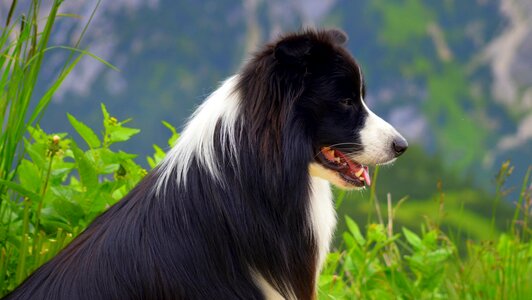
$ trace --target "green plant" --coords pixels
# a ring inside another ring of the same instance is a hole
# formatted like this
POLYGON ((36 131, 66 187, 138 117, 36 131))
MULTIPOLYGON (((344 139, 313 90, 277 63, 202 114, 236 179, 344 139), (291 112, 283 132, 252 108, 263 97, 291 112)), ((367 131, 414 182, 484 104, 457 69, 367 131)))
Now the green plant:
MULTIPOLYGON (((28 128, 42 115, 52 96, 59 86, 79 60, 81 56, 72 62, 67 63, 64 70, 37 103, 36 107, 31 111, 30 106, 42 63, 44 53, 48 47, 48 43, 61 1, 56 0, 51 7, 43 30, 39 32, 39 26, 38 22, 40 7, 40 1, 32 1, 28 13, 19 17, 15 22, 11 22, 18 1, 12 1, 5 27, 0 36, 0 69, 1 73, 0 84, 2 91, 0 95, 0 123, 2 127, 0 135, 0 179, 10 181, 15 175, 16 169, 22 157, 21 142, 28 128)), ((0 185, 0 202, 5 199, 5 187, 0 185)))
MULTIPOLYGON (((102 104, 103 124, 103 132, 99 136, 90 128, 72 116, 68 115, 69 122, 82 139, 87 148, 80 146, 65 134, 47 134, 40 128, 29 127, 30 138, 23 141, 27 155, 21 161, 16 178, 12 181, 2 181, 3 185, 12 191, 12 197, 0 205, 0 295, 12 289, 36 268, 52 257, 89 224, 94 218, 119 200, 141 180, 147 171, 133 161, 136 155, 110 149, 117 143, 127 141, 140 130, 124 126, 128 121, 119 121, 108 113, 102 104)), ((174 128, 166 124, 173 133, 169 143, 175 142, 177 135, 174 128)), ((149 160, 156 164, 163 158, 157 154, 149 160)))
MULTIPOLYGON (((84 50, 77 49, 86 29, 90 23, 92 16, 87 21, 74 47, 50 46, 50 37, 57 19, 72 16, 58 13, 63 0, 55 0, 50 3, 47 15, 43 18, 41 0, 33 0, 27 4, 27 13, 16 16, 18 1, 13 0, 0 35, 0 294, 24 278, 32 268, 40 264, 60 249, 63 244, 71 238, 73 227, 66 231, 59 227, 76 226, 67 222, 59 222, 48 215, 53 208, 48 207, 47 199, 54 193, 58 192, 52 182, 57 181, 68 169, 72 163, 59 161, 64 154, 63 149, 68 146, 68 141, 60 141, 62 135, 52 138, 46 136, 39 128, 32 128, 38 123, 55 93, 83 56, 88 55, 110 66, 101 59, 84 50), (36 94, 36 87, 39 81, 45 52, 58 48, 67 49, 70 54, 56 78, 47 82, 48 89, 41 95, 36 94), (47 237, 45 229, 53 231, 54 238, 47 237), (59 230, 52 230, 55 225, 59 230), (23 171, 20 175, 19 168, 23 171)), ((62 214, 74 214, 77 208, 66 205, 62 214)), ((56 199, 55 206, 61 205, 56 199)))
POLYGON ((319 283, 320 298, 327 299, 350 299, 354 298, 373 299, 388 299, 398 295, 408 299, 442 298, 442 294, 438 289, 444 279, 445 271, 444 263, 451 257, 454 251, 453 244, 446 240, 437 229, 425 230, 420 236, 403 227, 403 236, 394 234, 381 224, 370 224, 367 228, 366 235, 362 234, 359 228, 351 218, 345 217, 350 231, 343 234, 346 251, 330 253, 319 283))
MULTIPOLYGON (((112 68, 115 68, 98 57, 86 51, 77 48, 83 37, 84 33, 91 21, 92 15, 86 24, 74 47, 50 45, 50 37, 55 24, 58 17, 66 17, 71 15, 62 15, 58 13, 63 0, 53 0, 43 26, 40 22, 42 13, 41 0, 32 0, 26 13, 14 18, 18 0, 12 0, 5 24, 0 35, 0 165, 0 180, 7 182, 11 181, 16 175, 18 167, 25 154, 23 140, 29 128, 40 120, 55 93, 83 56, 88 55, 112 68), (55 49, 65 49, 70 51, 70 55, 63 65, 61 70, 55 79, 47 82, 48 89, 41 95, 36 95, 36 86, 39 81, 43 60, 46 52, 55 49)), ((0 203, 7 198, 5 185, 0 185, 0 203)))
MULTIPOLYGON (((390 195, 388 199, 388 221, 384 222, 379 206, 375 205, 378 222, 368 222, 364 235, 355 221, 345 216, 348 231, 342 234, 342 243, 338 250, 329 254, 319 281, 319 299, 529 299, 532 294, 532 252, 531 229, 528 220, 531 214, 532 194, 530 178, 531 167, 524 179, 517 202, 518 206, 510 227, 504 232, 487 240, 476 241, 450 237, 440 226, 445 218, 445 196, 441 190, 437 218, 427 218, 418 234, 404 227, 401 233, 394 233, 394 218, 401 201, 393 208, 390 195), (459 253, 458 248, 466 249, 465 253, 459 253)), ((502 165, 496 181, 499 200, 504 196, 502 185, 512 169, 508 161, 502 165)), ((373 201, 377 200, 373 191, 368 197, 373 201)), ((485 231, 490 231, 489 222, 486 222, 485 231)))

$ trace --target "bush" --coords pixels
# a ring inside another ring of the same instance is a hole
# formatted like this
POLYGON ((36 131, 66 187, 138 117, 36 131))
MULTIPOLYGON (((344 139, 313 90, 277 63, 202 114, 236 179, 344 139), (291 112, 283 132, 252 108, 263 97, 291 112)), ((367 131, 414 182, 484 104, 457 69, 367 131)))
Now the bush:
MULTIPOLYGON (((68 118, 71 124, 86 144, 86 150, 64 134, 47 134, 40 128, 29 127, 30 139, 24 142, 27 157, 22 158, 15 181, 1 181, 4 186, 10 189, 9 198, 0 203, 0 289, 1 295, 12 289, 34 270, 57 253, 90 223, 93 219, 119 200, 141 180, 147 171, 133 161, 136 155, 110 149, 114 144, 128 140, 132 136, 138 133, 138 129, 124 127, 125 122, 120 122, 110 115, 102 104, 103 122, 103 131, 101 139, 92 130, 69 114, 68 118)), ((157 146, 157 153, 148 160, 153 164, 157 164, 165 153, 157 146)), ((170 140, 175 141, 175 133, 170 140)))
MULTIPOLYGON (((390 197, 388 203, 388 219, 385 225, 379 208, 377 212, 379 223, 367 223, 365 235, 350 217, 345 217, 348 231, 343 233, 342 242, 338 250, 329 254, 319 281, 319 299, 525 299, 529 299, 532 294, 532 246, 530 238, 532 231, 528 219, 531 214, 532 200, 529 177, 532 169, 529 168, 516 203, 518 204, 512 222, 505 232, 497 236, 492 225, 484 228, 493 238, 481 241, 476 241, 450 238, 440 227, 445 218, 443 193, 438 219, 427 219, 421 226, 420 235, 404 227, 401 233, 394 233, 394 217, 397 212, 397 207, 392 207, 390 197), (466 249, 464 253, 458 252, 460 248, 466 249)), ((513 170, 507 161, 497 177, 498 191, 496 198, 502 197, 502 186, 506 178, 513 170)), ((375 195, 371 193, 370 199, 374 199, 375 195)))

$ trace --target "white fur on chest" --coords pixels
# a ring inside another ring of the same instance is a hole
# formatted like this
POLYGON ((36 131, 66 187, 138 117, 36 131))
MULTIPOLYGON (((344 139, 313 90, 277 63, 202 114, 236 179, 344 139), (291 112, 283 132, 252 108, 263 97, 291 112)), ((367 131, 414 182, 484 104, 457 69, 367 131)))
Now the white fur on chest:
MULTIPOLYGON (((316 177, 311 176, 310 189, 310 208, 309 212, 312 224, 312 230, 318 244, 318 261, 316 278, 318 278, 322 265, 329 250, 330 244, 336 224, 336 214, 333 201, 333 197, 329 182, 326 180, 316 177)), ((257 283, 263 292, 266 299, 271 300, 277 300, 284 299, 263 277, 258 274, 255 274, 255 278, 257 283)), ((290 297, 290 299, 295 299, 294 297, 290 297)))
POLYGON ((332 191, 328 181, 317 177, 311 176, 310 203, 310 216, 314 233, 318 244, 318 262, 317 271, 319 272, 328 252, 336 224, 336 212, 334 207, 332 191))

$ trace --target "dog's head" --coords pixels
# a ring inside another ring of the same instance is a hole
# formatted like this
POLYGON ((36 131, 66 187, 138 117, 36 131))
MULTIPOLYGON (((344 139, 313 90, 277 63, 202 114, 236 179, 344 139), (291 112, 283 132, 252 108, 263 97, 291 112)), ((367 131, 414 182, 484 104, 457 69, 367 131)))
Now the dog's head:
POLYGON ((314 156, 309 166, 311 175, 321 177, 342 188, 349 189, 359 188, 372 184, 367 165, 385 164, 393 161, 407 149, 407 142, 392 126, 370 111, 364 102, 365 92, 364 81, 360 67, 344 47, 347 37, 344 33, 338 30, 308 31, 283 37, 272 45, 275 59, 277 75, 302 86, 292 109, 293 115, 311 137, 314 156))

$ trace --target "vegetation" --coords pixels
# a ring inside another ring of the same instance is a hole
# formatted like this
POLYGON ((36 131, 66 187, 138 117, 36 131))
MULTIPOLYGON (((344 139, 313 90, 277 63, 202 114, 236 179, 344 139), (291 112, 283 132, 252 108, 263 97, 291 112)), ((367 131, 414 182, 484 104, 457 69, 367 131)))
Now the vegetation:
MULTIPOLYGON (((85 142, 87 149, 83 150, 71 139, 60 133, 51 135, 45 133, 39 128, 29 127, 30 140, 24 140, 27 155, 20 163, 16 178, 13 182, 3 182, 11 191, 0 207, 0 279, 0 292, 4 293, 13 288, 36 268, 52 257, 88 225, 94 218, 119 200, 142 179, 147 172, 133 161, 136 155, 109 149, 116 143, 126 141, 132 136, 138 133, 137 129, 125 127, 126 121, 120 122, 108 114, 105 108, 102 104, 103 124, 104 129, 101 138, 91 129, 69 114, 69 121, 85 142)), ((159 147, 156 154, 148 160, 156 165, 165 154, 159 147)))
MULTIPOLYGON (((88 55, 112 67, 102 60, 86 51, 77 48, 92 17, 87 21, 74 47, 60 46, 51 46, 49 42, 56 21, 61 17, 78 17, 58 13, 63 0, 55 0, 50 3, 46 17, 42 18, 41 0, 32 0, 27 6, 27 13, 16 16, 18 0, 12 0, 0 34, 0 192, 0 296, 26 277, 30 271, 50 257, 47 253, 48 248, 53 255, 75 232, 75 227, 63 232, 60 223, 54 222, 53 218, 47 218, 52 202, 58 207, 58 199, 48 202, 50 194, 56 191, 60 192, 53 182, 61 172, 68 171, 69 163, 59 164, 64 170, 56 169, 56 157, 63 155, 62 149, 68 144, 60 142, 60 135, 53 138, 53 148, 43 145, 44 134, 31 126, 39 123, 54 94, 83 56, 88 55), (68 50, 68 56, 55 79, 47 78, 46 82, 47 88, 41 96, 36 93, 42 71, 43 60, 47 52, 60 49, 68 50), (53 237, 47 234, 48 230, 53 230, 53 237)), ((73 213, 68 206, 61 206, 62 214, 73 213)), ((76 148, 71 145, 70 150, 74 153, 76 148)))
MULTIPOLYGON (((319 299, 529 299, 532 295, 532 249, 530 217, 532 205, 530 167, 523 180, 521 188, 511 194, 504 184, 513 169, 508 162, 503 165, 495 181, 496 191, 494 195, 471 188, 472 184, 466 181, 442 182, 414 164, 402 169, 400 160, 394 168, 404 173, 391 179, 375 169, 372 188, 367 193, 349 194, 337 191, 337 206, 352 217, 342 218, 336 249, 328 257, 319 280, 319 299), (393 205, 392 195, 379 192, 392 179, 398 188, 392 192, 402 198, 393 205), (410 184, 412 172, 421 180, 420 189, 413 190, 410 184), (504 200, 514 200, 515 208, 509 210, 504 200)), ((48 43, 62 1, 55 0, 42 27, 39 22, 40 1, 34 0, 25 16, 13 17, 18 3, 14 0, 0 38, 0 296, 10 291, 35 269, 55 255, 90 223, 96 216, 118 201, 143 178, 147 171, 136 162, 136 155, 117 150, 117 146, 138 134, 139 130, 125 126, 128 120, 118 121, 102 104, 103 125, 99 134, 72 115, 66 116, 77 135, 75 139, 65 133, 48 133, 40 128, 39 122, 55 92, 84 55, 92 55, 83 50, 65 47, 71 54, 58 75, 43 95, 36 95, 35 90, 45 52, 59 48, 48 43)), ((440 75, 431 77, 434 95, 450 88, 443 80, 461 75, 450 62, 440 75)), ((435 173, 444 172, 443 167, 414 148, 412 153, 435 173)), ((166 154, 161 147, 154 146, 155 154, 146 160, 152 169, 166 154)), ((164 122, 172 134, 167 145, 172 146, 178 137, 176 129, 164 122)), ((404 37, 384 35, 384 39, 400 45, 404 37)), ((462 137, 449 135, 445 137, 453 141, 462 137)), ((406 1, 420 10, 415 1, 406 1)), ((463 159, 471 159, 467 151, 463 159)))
MULTIPOLYGON (((374 190, 369 195, 369 202, 374 203, 378 222, 368 222, 364 235, 357 223, 347 216, 345 218, 348 230, 342 234, 342 242, 338 250, 330 254, 319 281, 319 299, 517 299, 529 299, 532 294, 532 249, 530 220, 532 204, 532 194, 530 188, 530 175, 532 168, 529 168, 518 196, 516 210, 510 224, 503 233, 495 235, 494 227, 481 220, 490 239, 479 240, 461 239, 460 232, 447 232, 442 229, 446 216, 445 209, 445 194, 440 192, 436 216, 425 220, 418 235, 404 226, 397 234, 395 218, 404 199, 393 205, 389 194, 385 212, 379 208, 374 190)), ((502 187, 506 179, 512 172, 512 168, 507 161, 502 167, 497 177, 498 197, 502 197, 503 193, 502 187)), ((464 215, 462 226, 469 226, 468 216, 464 215)))

